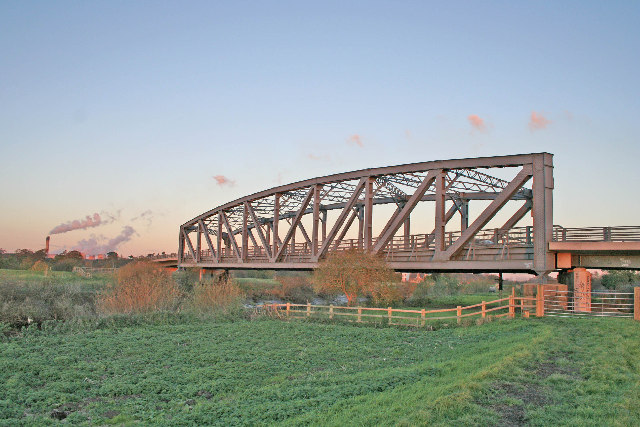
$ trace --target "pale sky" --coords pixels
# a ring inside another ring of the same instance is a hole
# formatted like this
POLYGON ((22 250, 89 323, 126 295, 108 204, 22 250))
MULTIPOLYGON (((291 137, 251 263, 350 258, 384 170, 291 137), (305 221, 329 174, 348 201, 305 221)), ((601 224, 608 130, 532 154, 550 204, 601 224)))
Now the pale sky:
POLYGON ((640 121, 640 1, 461 2, 391 1, 264 2, 239 1, 219 2, 102 1, 0 2, 0 249, 43 248, 45 236, 59 225, 100 214, 99 226, 52 235, 52 251, 74 248, 80 241, 100 247, 114 243, 122 255, 177 251, 178 225, 203 212, 241 196, 292 181, 356 169, 431 160, 548 151, 555 155, 554 223, 566 226, 639 225, 640 202, 637 197, 640 121))

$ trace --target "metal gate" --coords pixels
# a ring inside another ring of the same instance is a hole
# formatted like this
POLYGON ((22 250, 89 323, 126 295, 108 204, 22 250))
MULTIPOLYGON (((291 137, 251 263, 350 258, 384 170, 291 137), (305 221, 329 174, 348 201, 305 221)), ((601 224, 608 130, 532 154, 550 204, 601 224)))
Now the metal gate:
POLYGON ((609 291, 583 292, 567 290, 548 289, 544 289, 544 315, 564 317, 572 316, 593 317, 634 317, 634 292, 626 291, 609 291))

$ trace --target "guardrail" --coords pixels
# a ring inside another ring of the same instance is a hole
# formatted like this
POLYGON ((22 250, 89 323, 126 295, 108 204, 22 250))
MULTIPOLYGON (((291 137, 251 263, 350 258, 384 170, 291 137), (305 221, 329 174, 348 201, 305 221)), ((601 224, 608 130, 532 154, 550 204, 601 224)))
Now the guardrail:
POLYGON ((640 226, 627 226, 597 227, 567 228, 555 224, 553 231, 553 241, 640 241, 640 226))

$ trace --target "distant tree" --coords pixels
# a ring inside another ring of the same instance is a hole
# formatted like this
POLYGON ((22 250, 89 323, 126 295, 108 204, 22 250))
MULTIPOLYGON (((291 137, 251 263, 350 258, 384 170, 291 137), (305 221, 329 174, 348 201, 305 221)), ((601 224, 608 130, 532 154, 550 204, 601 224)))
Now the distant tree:
POLYGON ((42 260, 46 259, 46 251, 45 249, 41 249, 33 253, 33 258, 37 260, 42 260))
POLYGON ((389 288, 388 284, 397 280, 397 275, 378 255, 355 249, 345 251, 332 253, 325 259, 319 262, 318 266, 314 271, 312 278, 316 292, 331 293, 343 293, 347 299, 348 305, 353 305, 361 295, 370 294, 376 299, 376 295, 386 299, 389 288))
POLYGON ((112 251, 108 252, 107 253, 107 259, 112 260, 118 259, 118 254, 116 252, 112 251))
POLYGON ((84 258, 83 254, 80 252, 76 250, 73 250, 66 253, 66 258, 69 259, 74 259, 83 260, 84 258))
POLYGON ((628 270, 612 270, 602 276, 601 280, 602 286, 608 289, 619 289, 631 286, 635 284, 640 283, 640 275, 634 271, 628 270))

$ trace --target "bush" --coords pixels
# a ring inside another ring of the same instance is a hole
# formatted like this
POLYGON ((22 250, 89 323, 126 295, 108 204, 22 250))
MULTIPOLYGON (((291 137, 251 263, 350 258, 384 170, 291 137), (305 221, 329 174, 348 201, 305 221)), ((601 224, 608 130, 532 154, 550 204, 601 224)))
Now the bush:
POLYGON ((309 281, 309 277, 301 275, 293 276, 283 276, 279 275, 275 278, 280 284, 272 289, 271 289, 270 293, 273 297, 281 299, 285 301, 296 303, 306 303, 313 299, 316 295, 309 281))
POLYGON ((188 268, 190 269, 178 270, 172 273, 172 276, 180 291, 184 293, 191 293, 194 287, 199 281, 199 270, 192 268, 188 268))
POLYGON ((193 305, 196 310, 203 312, 219 312, 228 313, 236 311, 242 308, 242 302, 245 296, 238 286, 234 284, 230 279, 226 281, 217 283, 210 282, 198 283, 193 290, 193 305))
POLYGON ((133 262, 119 269, 117 275, 117 282, 108 288, 98 299, 98 308, 105 313, 136 313, 176 309, 180 292, 169 272, 148 262, 133 262))

